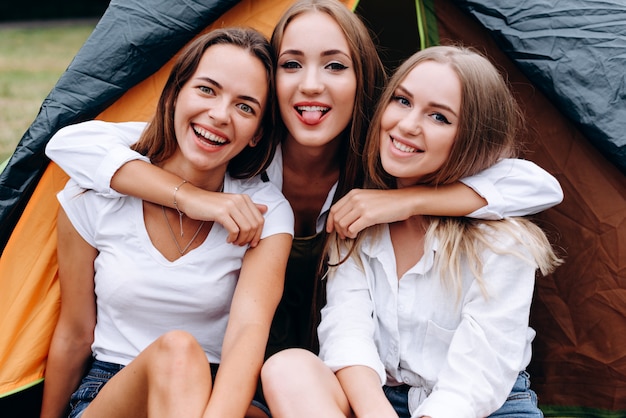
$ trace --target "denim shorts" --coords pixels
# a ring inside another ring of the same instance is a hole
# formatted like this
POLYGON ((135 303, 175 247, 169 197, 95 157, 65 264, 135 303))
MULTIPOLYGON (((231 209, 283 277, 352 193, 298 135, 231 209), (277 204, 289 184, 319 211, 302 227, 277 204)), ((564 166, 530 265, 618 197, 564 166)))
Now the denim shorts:
POLYGON ((69 418, 80 418, 84 411, 90 403, 94 399, 101 389, 115 374, 121 370, 124 366, 117 364, 94 360, 91 365, 90 369, 87 374, 82 380, 77 390, 72 395, 70 401, 70 409, 69 418))
MULTIPOLYGON (((79 387, 72 395, 70 401, 70 412, 68 418, 80 418, 84 411, 106 383, 118 372, 125 366, 122 365, 95 360, 91 363, 91 367, 87 374, 82 380, 79 387)), ((251 404, 261 409, 270 417, 269 410, 265 404, 254 398, 251 404)), ((211 374, 214 381, 218 369, 218 365, 211 364, 211 374)))
MULTIPOLYGON (((537 406, 537 398, 535 392, 530 389, 529 375, 526 371, 520 372, 511 392, 509 396, 502 407, 488 417, 491 418, 543 418, 543 414, 537 406)), ((408 393, 410 389, 409 385, 391 386, 383 386, 384 393, 396 412, 400 418, 409 418, 411 416, 408 405, 408 393)))
POLYGON ((407 385, 393 386, 387 386, 383 386, 383 390, 387 398, 398 415, 399 418, 410 418, 411 416, 408 405, 408 393, 411 387, 407 385))

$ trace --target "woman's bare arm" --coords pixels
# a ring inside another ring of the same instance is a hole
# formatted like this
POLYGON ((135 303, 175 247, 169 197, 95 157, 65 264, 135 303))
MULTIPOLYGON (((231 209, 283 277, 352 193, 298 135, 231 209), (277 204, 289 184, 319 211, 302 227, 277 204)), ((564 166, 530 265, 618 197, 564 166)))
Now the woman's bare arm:
POLYGON ((282 295, 285 270, 292 239, 290 235, 281 233, 263 239, 256 248, 250 249, 246 253, 231 308, 230 317, 223 344, 221 362, 208 406, 203 416, 208 417, 244 416, 255 391, 264 357, 270 328, 274 313, 282 295))
POLYGON ((416 186, 398 190, 387 190, 355 189, 338 201, 331 209, 327 222, 327 231, 336 230, 340 236, 354 238, 358 232, 372 225, 405 220, 414 215, 453 216, 464 216, 482 219, 501 219, 506 217, 531 215, 558 204, 563 200, 563 192, 556 178, 531 161, 519 159, 504 159, 475 175, 464 178, 453 184, 438 187, 416 186))
POLYGON ((111 181, 111 187, 122 194, 135 196, 150 202, 181 210, 187 216, 193 219, 219 222, 229 233, 228 242, 238 245, 245 245, 249 243, 254 248, 259 242, 264 223, 263 213, 268 209, 265 205, 255 204, 248 195, 217 192, 210 192, 183 181, 180 177, 149 163, 139 160, 134 160, 126 163, 116 172, 111 181))
POLYGON ((373 225, 394 222, 407 219, 412 216, 421 214, 445 216, 463 216, 485 205, 486 201, 474 191, 461 183, 457 183, 436 188, 424 186, 416 186, 407 188, 388 190, 366 189, 354 189, 332 206, 327 221, 327 232, 336 230, 341 238, 353 238, 362 230, 373 225))
POLYGON ((61 290, 61 307, 60 316, 55 329, 46 366, 43 401, 41 418, 60 418, 68 407, 71 394, 77 387, 85 370, 87 362, 91 355, 91 346, 96 319, 96 310, 94 288, 94 260, 98 252, 86 242, 72 226, 63 209, 59 209, 57 225, 58 235, 58 248, 59 278, 61 290))

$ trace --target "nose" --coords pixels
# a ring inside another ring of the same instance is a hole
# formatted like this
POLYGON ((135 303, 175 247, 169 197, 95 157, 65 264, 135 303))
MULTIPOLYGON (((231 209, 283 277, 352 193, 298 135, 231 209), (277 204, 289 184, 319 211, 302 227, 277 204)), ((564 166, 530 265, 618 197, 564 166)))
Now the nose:
POLYGON ((230 119, 230 110, 228 104, 226 100, 216 100, 211 106, 208 110, 208 115, 216 124, 221 125, 228 123, 230 119))
POLYGON ((309 67, 304 71, 302 79, 300 83, 299 88, 302 93, 309 94, 320 94, 324 90, 324 86, 317 68, 309 67))
POLYGON ((398 126, 402 133, 406 135, 416 136, 420 134, 422 130, 422 122, 420 113, 416 111, 412 111, 404 115, 404 117, 398 121, 398 126))

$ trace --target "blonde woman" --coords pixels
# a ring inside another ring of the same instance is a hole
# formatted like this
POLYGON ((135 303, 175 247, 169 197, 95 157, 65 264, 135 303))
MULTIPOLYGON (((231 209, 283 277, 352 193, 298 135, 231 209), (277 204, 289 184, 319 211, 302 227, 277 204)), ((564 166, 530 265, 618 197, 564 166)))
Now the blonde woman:
MULTIPOLYGON (((498 221, 484 221, 460 217, 436 217, 417 215, 402 221, 371 227, 361 232, 356 240, 335 239, 329 247, 330 266, 327 288, 327 301, 318 330, 320 343, 319 358, 303 350, 286 350, 271 357, 263 366, 262 377, 266 398, 274 417, 380 417, 423 418, 542 417, 525 371, 531 357, 531 343, 535 334, 528 324, 536 270, 546 275, 560 263, 541 229, 523 218, 509 218, 498 221)), ((380 189, 403 189, 417 185, 442 186, 474 174, 515 155, 519 110, 501 75, 487 59, 468 49, 456 47, 435 47, 416 53, 397 70, 383 94, 371 126, 364 154, 368 187, 380 189)))

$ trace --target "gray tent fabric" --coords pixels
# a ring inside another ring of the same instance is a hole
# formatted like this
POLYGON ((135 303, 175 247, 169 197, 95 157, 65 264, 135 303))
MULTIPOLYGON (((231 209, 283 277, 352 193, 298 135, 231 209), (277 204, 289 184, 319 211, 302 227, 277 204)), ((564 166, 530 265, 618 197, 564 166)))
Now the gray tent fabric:
POLYGON ((181 1, 159 0, 113 0, 92 33, 43 103, 37 117, 22 138, 6 167, 0 175, 0 250, 4 247, 49 160, 44 155, 45 146, 54 133, 65 126, 94 118, 130 88, 158 70, 192 38, 238 2, 238 0, 187 0, 181 1))
POLYGON ((566 1, 550 0, 521 1, 509 0, 454 0, 457 5, 477 19, 492 35, 502 50, 517 64, 521 71, 577 125, 585 135, 621 172, 626 174, 626 3, 622 0, 570 0, 566 1))

